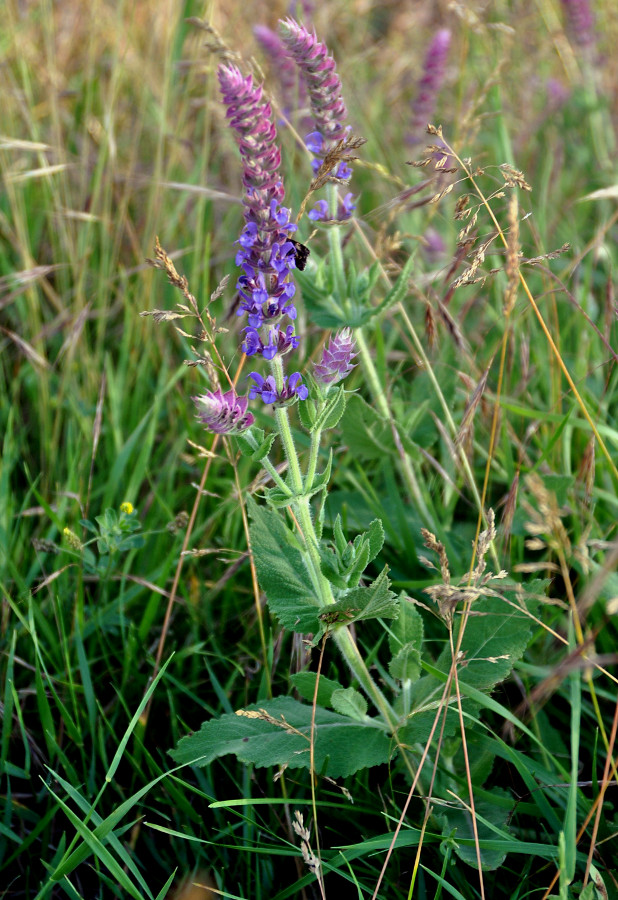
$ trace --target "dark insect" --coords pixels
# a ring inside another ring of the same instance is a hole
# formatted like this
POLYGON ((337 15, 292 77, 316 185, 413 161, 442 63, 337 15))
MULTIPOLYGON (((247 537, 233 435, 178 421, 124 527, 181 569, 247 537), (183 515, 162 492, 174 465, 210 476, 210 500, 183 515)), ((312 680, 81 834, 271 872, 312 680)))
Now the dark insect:
POLYGON ((294 247, 294 251, 296 267, 299 271, 304 271, 311 250, 305 245, 289 237, 290 244, 291 242, 294 247))

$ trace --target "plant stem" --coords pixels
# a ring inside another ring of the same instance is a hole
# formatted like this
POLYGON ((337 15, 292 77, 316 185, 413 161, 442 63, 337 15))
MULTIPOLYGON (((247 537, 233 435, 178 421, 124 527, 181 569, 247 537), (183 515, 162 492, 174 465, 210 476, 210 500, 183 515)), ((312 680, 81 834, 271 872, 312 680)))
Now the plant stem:
MULTIPOLYGON (((287 407, 279 407, 275 409, 276 421, 289 468, 289 479, 295 496, 291 503, 304 539, 306 557, 315 587, 325 607, 335 602, 330 583, 321 571, 319 544, 311 513, 309 498, 303 494, 304 487, 298 457, 291 430, 287 407)), ((386 698, 372 678, 347 626, 340 626, 334 632, 334 639, 349 668, 379 710, 384 720, 391 729, 395 729, 398 719, 386 698)), ((281 359, 276 357, 271 364, 274 368, 277 364, 282 372, 281 359)), ((313 455, 316 459, 319 446, 319 439, 313 455)))

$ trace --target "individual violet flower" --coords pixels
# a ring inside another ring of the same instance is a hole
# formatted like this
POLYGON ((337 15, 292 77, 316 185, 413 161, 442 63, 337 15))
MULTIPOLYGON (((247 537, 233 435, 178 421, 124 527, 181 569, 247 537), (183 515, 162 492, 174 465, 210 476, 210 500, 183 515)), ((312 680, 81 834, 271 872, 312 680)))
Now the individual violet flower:
POLYGON ((355 350, 355 341, 351 330, 347 326, 330 339, 328 347, 324 347, 322 358, 314 367, 314 376, 317 382, 325 386, 331 386, 344 379, 352 370, 356 364, 352 362, 357 354, 355 350))
MULTIPOLYGON (((355 200, 353 193, 348 193, 342 198, 338 198, 338 210, 337 221, 343 221, 351 217, 352 213, 356 208, 355 200)), ((313 221, 325 221, 330 220, 330 212, 327 200, 319 200, 308 214, 308 218, 313 221)))
POLYGON ((407 140, 411 145, 423 141, 426 127, 434 115, 437 97, 442 86, 451 39, 451 32, 447 29, 440 29, 434 36, 429 46, 425 57, 422 76, 417 86, 417 93, 413 104, 411 130, 407 140))
POLYGON ((308 389, 302 382, 302 374, 297 372, 283 379, 283 387, 282 391, 277 391, 275 378, 272 374, 265 378, 255 371, 248 376, 257 383, 249 388, 249 400, 259 396, 266 405, 275 404, 279 406, 289 405, 297 399, 304 400, 308 398, 308 389))
POLYGON ((218 434, 238 434, 249 428, 254 422, 254 416, 247 409, 248 397, 238 397, 233 389, 224 393, 220 390, 210 391, 203 395, 195 396, 191 398, 197 406, 199 420, 211 431, 218 434))
POLYGON ((294 333, 294 328, 290 325, 282 332, 279 325, 271 327, 268 336, 268 343, 265 345, 257 329, 248 326, 244 329, 245 337, 241 348, 246 355, 260 354, 266 359, 270 360, 277 354, 283 355, 298 347, 300 340, 294 333))

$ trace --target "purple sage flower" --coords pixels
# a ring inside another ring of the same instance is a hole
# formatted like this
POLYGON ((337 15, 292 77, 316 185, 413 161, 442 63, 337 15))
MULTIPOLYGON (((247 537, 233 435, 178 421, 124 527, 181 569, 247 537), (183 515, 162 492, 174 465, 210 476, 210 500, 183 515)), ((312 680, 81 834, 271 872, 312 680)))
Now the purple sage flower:
POLYGON ((254 423, 254 416, 247 409, 248 397, 238 397, 233 389, 223 393, 219 390, 209 391, 205 394, 192 397, 197 407, 199 420, 211 431, 218 434, 238 434, 249 428, 254 423))
POLYGON ((409 144, 416 144, 423 140, 427 124, 430 123, 435 111, 436 101, 444 79, 446 65, 451 39, 451 32, 447 29, 440 29, 434 36, 429 46, 425 57, 422 76, 417 86, 417 91, 412 110, 411 130, 407 140, 409 144))
POLYGON ((318 41, 317 36, 292 18, 279 21, 279 32, 283 43, 303 74, 308 92, 313 116, 320 136, 325 144, 312 151, 317 154, 322 152, 345 135, 346 129, 343 123, 348 114, 342 97, 341 82, 336 72, 335 63, 325 44, 318 41))
POLYGON ((305 400, 308 396, 308 389, 302 382, 302 374, 297 372, 283 379, 283 389, 278 392, 274 375, 270 375, 265 378, 255 371, 249 375, 256 383, 250 387, 249 398, 253 399, 259 396, 266 405, 275 404, 282 407, 298 400, 305 400))
POLYGON ((322 357, 319 363, 315 364, 314 373, 316 381, 326 386, 333 385, 342 380, 352 371, 356 364, 351 361, 356 357, 355 346, 355 341, 351 330, 347 326, 330 339, 328 347, 324 347, 322 357))
POLYGON ((590 0, 562 0, 562 4, 565 14, 568 28, 574 42, 582 48, 587 48, 591 47, 596 43, 593 12, 591 7, 590 0))
MULTIPOLYGON (((352 213, 356 208, 355 199, 353 193, 348 193, 342 198, 338 198, 338 208, 337 221, 344 221, 351 217, 352 213)), ((323 221, 330 220, 330 212, 327 200, 319 200, 308 214, 308 218, 313 221, 323 221)))

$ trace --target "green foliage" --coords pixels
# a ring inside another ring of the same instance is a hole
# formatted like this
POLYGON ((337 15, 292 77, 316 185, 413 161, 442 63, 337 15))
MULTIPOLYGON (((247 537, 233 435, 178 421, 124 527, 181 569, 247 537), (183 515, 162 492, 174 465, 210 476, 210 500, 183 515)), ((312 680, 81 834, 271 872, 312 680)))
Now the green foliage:
MULTIPOLYGON (((293 769, 310 767, 310 739, 313 715, 312 707, 289 698, 282 697, 262 704, 252 704, 234 715, 227 715, 203 724, 200 731, 181 740, 172 755, 177 764, 196 764, 202 766, 221 756, 232 753, 245 763, 251 763, 257 766, 285 766, 293 769)), ((314 767, 316 772, 333 778, 346 777, 363 768, 387 762, 392 752, 391 741, 378 722, 366 719, 362 713, 362 724, 358 721, 363 699, 339 689, 332 696, 338 695, 337 704, 347 711, 342 715, 320 708, 315 711, 314 767)))
POLYGON ((389 672, 393 678, 402 681, 414 682, 419 678, 421 671, 421 653, 423 641, 424 629, 422 617, 412 602, 400 597, 399 608, 399 615, 389 628, 389 645, 392 655, 389 665, 389 672))
POLYGON ((333 532, 334 541, 332 545, 320 547, 321 569, 322 573, 337 589, 344 590, 357 586, 366 568, 377 556, 382 548, 384 541, 384 531, 382 523, 379 519, 373 520, 367 532, 357 535, 353 543, 348 543, 343 531, 341 517, 337 516, 335 520, 333 532))
POLYGON ((270 609, 284 627, 303 634, 315 632, 319 629, 318 619, 321 603, 314 587, 297 539, 275 511, 259 506, 249 498, 248 507, 251 518, 250 534, 260 585, 265 592, 270 609))

